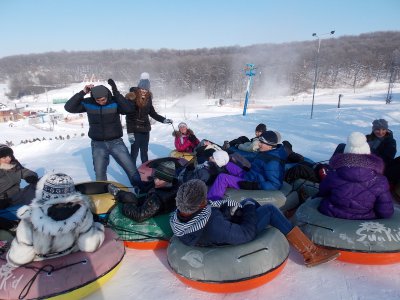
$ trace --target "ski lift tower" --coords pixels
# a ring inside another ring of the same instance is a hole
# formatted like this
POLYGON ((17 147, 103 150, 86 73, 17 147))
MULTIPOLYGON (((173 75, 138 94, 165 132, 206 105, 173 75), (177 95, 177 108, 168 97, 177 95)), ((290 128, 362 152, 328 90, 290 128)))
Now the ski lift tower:
POLYGON ((249 98, 250 92, 252 85, 252 81, 253 77, 256 73, 255 72, 256 69, 254 64, 246 64, 245 71, 246 76, 248 76, 248 80, 245 98, 243 113, 243 116, 247 115, 246 114, 247 106, 249 98))

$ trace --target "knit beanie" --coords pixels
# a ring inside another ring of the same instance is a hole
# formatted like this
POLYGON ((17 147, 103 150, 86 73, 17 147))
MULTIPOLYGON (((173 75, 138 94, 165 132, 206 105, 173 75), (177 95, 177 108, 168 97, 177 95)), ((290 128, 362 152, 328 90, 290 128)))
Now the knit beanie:
POLYGON ((265 132, 267 130, 267 126, 265 124, 261 123, 257 125, 255 131, 260 132, 265 132))
POLYGON ((275 131, 264 131, 260 137, 259 136, 259 141, 262 143, 269 145, 273 147, 276 147, 279 141, 278 136, 275 131))
POLYGON ((344 153, 363 154, 370 154, 370 147, 367 142, 366 137, 365 135, 359 132, 354 132, 349 135, 347 139, 347 143, 344 149, 344 153))
POLYGON ((150 84, 149 77, 149 73, 145 72, 143 72, 140 77, 139 83, 138 84, 138 88, 143 89, 149 91, 150 91, 150 84))
POLYGON ((207 199, 207 188, 206 184, 202 181, 198 179, 192 179, 182 184, 179 188, 177 192, 176 199, 176 205, 179 211, 186 214, 192 214, 199 210, 200 206, 203 201, 207 199))
POLYGON ((219 166, 217 167, 222 167, 226 165, 229 161, 229 156, 227 152, 222 150, 214 151, 212 156, 215 161, 215 163, 219 166))
POLYGON ((175 177, 175 163, 172 161, 167 161, 160 163, 155 169, 154 177, 171 183, 175 177))
POLYGON ((13 150, 8 146, 4 144, 0 144, 0 158, 6 157, 8 156, 13 157, 13 150))
POLYGON ((388 130, 388 122, 384 119, 377 119, 372 122, 373 127, 372 125, 372 130, 384 129, 388 130))
POLYGON ((181 122, 178 124, 178 128, 184 127, 188 128, 187 124, 185 122, 181 122))
POLYGON ((109 89, 102 85, 100 85, 93 87, 91 90, 91 94, 94 99, 96 99, 104 97, 108 98, 109 93, 110 93, 109 89))
POLYGON ((76 193, 75 186, 73 181, 71 177, 65 174, 61 173, 54 173, 43 177, 39 183, 38 182, 38 187, 43 185, 41 192, 41 196, 42 200, 53 200, 70 196, 76 193))

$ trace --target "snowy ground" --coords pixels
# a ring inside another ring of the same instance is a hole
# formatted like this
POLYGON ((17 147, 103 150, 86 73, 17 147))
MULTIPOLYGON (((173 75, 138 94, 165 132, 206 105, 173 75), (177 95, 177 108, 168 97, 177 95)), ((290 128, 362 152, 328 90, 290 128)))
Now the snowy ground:
MULTIPOLYGON (((280 131, 283 139, 289 140, 293 145, 294 150, 316 161, 327 160, 338 143, 346 141, 346 137, 353 131, 369 133, 371 129, 371 122, 377 118, 386 118, 396 139, 400 141, 400 87, 393 88, 393 104, 385 105, 387 83, 376 83, 355 92, 350 89, 316 91, 313 119, 310 119, 311 103, 311 95, 300 95, 296 97, 283 97, 271 99, 255 99, 256 105, 271 108, 255 110, 249 107, 247 116, 242 117, 242 108, 237 106, 214 106, 215 100, 203 99, 200 95, 173 100, 155 100, 157 111, 161 114, 174 120, 175 127, 180 121, 185 121, 200 139, 207 138, 220 144, 241 135, 253 136, 255 126, 262 122, 267 124, 268 129, 280 131), (343 94, 340 110, 337 108, 338 94, 343 94)), ((243 293, 219 295, 202 292, 187 287, 174 277, 168 266, 165 250, 147 251, 127 250, 126 256, 120 269, 115 276, 98 291, 87 299, 153 299, 162 298, 166 300, 192 299, 205 300, 231 299, 235 300, 250 299, 322 299, 326 300, 347 299, 400 299, 400 265, 378 266, 353 265, 335 261, 328 264, 309 269, 304 267, 300 256, 292 250, 286 267, 278 277, 264 286, 243 293)), ((0 143, 13 140, 16 157, 27 167, 42 175, 48 171, 62 171, 72 176, 76 182, 94 180, 91 156, 90 141, 86 135, 88 127, 86 118, 79 118, 67 123, 60 121, 54 125, 53 131, 43 130, 51 128, 48 121, 36 127, 29 125, 28 120, 17 122, 10 128, 8 124, 0 123, 0 143), (21 140, 46 137, 45 141, 24 144, 20 144, 21 140), (66 138, 60 141, 59 136, 66 138)), ((172 126, 156 123, 151 132, 149 158, 167 156, 173 147, 172 126)), ((44 94, 36 98, 26 97, 21 100, 21 106, 28 103, 31 108, 45 109, 48 105, 67 116, 62 105, 49 105, 47 99, 69 97, 82 88, 83 83, 44 94)), ((129 185, 126 175, 113 160, 108 169, 109 179, 129 185)), ((77 115, 69 115, 68 118, 77 118, 77 115)), ((129 144, 125 133, 124 140, 129 144)))

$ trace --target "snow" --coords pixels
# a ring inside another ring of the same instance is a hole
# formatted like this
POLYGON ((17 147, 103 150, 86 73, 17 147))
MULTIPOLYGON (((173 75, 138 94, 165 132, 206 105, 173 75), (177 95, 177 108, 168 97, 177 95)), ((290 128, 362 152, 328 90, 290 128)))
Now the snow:
MULTIPOLYGON (((215 106, 216 99, 206 99, 201 95, 194 95, 179 99, 169 100, 155 98, 156 111, 174 120, 175 128, 180 121, 185 121, 200 139, 207 138, 220 144, 241 135, 253 136, 255 126, 263 121, 269 129, 279 131, 283 139, 291 142, 295 151, 316 161, 323 161, 328 159, 338 143, 345 142, 348 135, 354 131, 369 133, 373 119, 384 118, 388 121, 396 139, 400 141, 400 87, 393 88, 393 104, 385 105, 387 83, 375 83, 354 92, 352 89, 316 90, 313 119, 310 119, 311 103, 311 95, 307 94, 290 97, 279 97, 264 99, 252 99, 259 109, 252 108, 252 103, 248 108, 246 117, 242 116, 242 108, 239 103, 222 106, 215 106), (341 101, 341 109, 337 108, 338 94, 343 94, 341 101)), ((121 267, 113 278, 87 299, 160 299, 168 300, 191 299, 205 300, 224 299, 270 299, 325 299, 400 299, 400 271, 399 264, 383 266, 370 266, 349 264, 336 261, 310 269, 305 267, 299 254, 292 249, 287 265, 281 274, 270 282, 256 289, 236 294, 211 294, 193 289, 180 282, 172 273, 166 260, 166 250, 146 251, 127 249, 126 254, 121 267)), ((52 130, 47 118, 35 127, 29 124, 29 118, 15 123, 13 128, 7 123, 0 123, 1 136, 0 142, 13 141, 15 155, 24 165, 42 175, 48 171, 62 171, 73 177, 75 182, 94 180, 90 143, 87 133, 88 127, 86 116, 67 114, 63 109, 63 104, 54 105, 47 102, 54 98, 67 98, 84 87, 83 83, 51 91, 36 98, 24 97, 19 103, 28 104, 30 109, 45 110, 48 105, 69 118, 70 122, 58 121, 52 130), (46 137, 45 141, 24 144, 20 144, 21 140, 46 137), (66 138, 60 141, 59 136, 66 138)), ((149 159, 167 156, 173 147, 172 126, 158 123, 152 126, 149 150, 149 159)), ((108 169, 108 178, 129 186, 129 181, 119 166, 112 160, 108 169)), ((124 141, 130 146, 125 132, 124 141)))

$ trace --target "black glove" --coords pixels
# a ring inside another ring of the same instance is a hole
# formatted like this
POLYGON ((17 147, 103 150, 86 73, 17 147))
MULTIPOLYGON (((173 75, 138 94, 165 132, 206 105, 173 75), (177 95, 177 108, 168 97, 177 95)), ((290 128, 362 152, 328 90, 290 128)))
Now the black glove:
POLYGON ((246 181, 239 181, 238 184, 240 188, 240 189, 247 190, 259 190, 260 188, 258 182, 246 181))
POLYGON ((197 138, 194 134, 190 134, 188 137, 189 141, 192 141, 190 142, 195 143, 197 139, 197 138))
POLYGON ((24 178, 27 183, 32 184, 36 184, 39 180, 39 178, 37 176, 31 175, 29 176, 28 176, 25 178, 24 178))
POLYGON ((108 79, 108 81, 107 81, 110 86, 111 86, 112 90, 114 96, 119 93, 119 92, 115 83, 113 79, 108 79))

